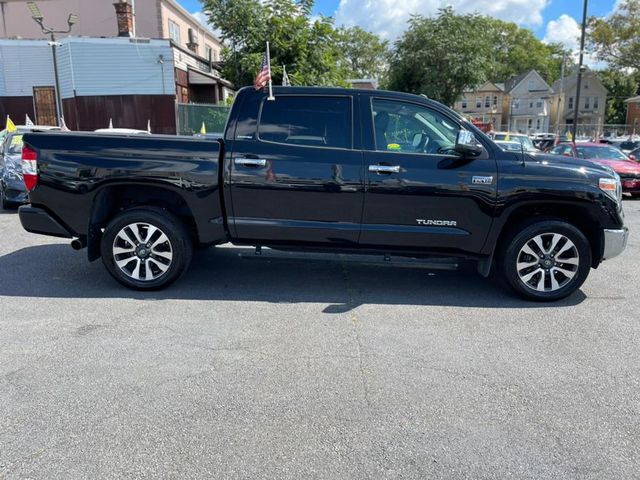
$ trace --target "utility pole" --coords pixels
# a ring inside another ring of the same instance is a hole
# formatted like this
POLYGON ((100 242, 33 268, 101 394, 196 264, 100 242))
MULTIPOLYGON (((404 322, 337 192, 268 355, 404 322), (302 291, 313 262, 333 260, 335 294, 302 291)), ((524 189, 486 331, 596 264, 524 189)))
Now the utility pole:
POLYGON ((559 138, 560 132, 561 108, 563 104, 564 87, 565 67, 566 55, 567 54, 563 53, 562 60, 561 69, 560 90, 557 109, 556 128, 556 133, 559 138))
POLYGON ((28 7, 30 10, 32 15, 32 19, 40 26, 43 33, 50 36, 50 41, 49 43, 52 48, 53 63, 54 71, 55 90, 56 114, 58 126, 62 126, 63 113, 58 71, 57 58, 57 45, 55 35, 57 33, 65 34, 71 32, 72 27, 78 20, 78 16, 75 14, 70 14, 68 18, 68 30, 56 30, 44 26, 44 18, 41 12, 35 2, 27 2, 28 7))
POLYGON ((588 0, 584 0, 583 11, 583 15, 580 47, 578 71, 576 97, 576 101, 574 105, 574 118, 572 127, 572 140, 575 144, 577 131, 580 102, 580 97, 583 71, 585 67, 583 65, 586 30, 587 16, 588 0))

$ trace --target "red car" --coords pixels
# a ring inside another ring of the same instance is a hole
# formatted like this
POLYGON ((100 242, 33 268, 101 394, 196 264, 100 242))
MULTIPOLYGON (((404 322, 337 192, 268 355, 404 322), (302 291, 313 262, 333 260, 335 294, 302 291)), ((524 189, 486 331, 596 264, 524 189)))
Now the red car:
POLYGON ((566 142, 561 143, 550 150, 549 153, 554 154, 585 159, 610 167, 620 176, 622 184, 623 192, 629 193, 634 197, 640 197, 640 163, 633 157, 629 157, 617 148, 610 145, 599 143, 575 143, 566 142))

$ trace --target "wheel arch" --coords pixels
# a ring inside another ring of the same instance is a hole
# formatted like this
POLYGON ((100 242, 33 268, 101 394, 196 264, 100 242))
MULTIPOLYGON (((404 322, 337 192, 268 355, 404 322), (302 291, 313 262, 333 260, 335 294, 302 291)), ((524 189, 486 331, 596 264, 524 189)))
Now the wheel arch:
POLYGON ((150 207, 168 211, 179 219, 186 228, 194 242, 198 239, 198 228, 192 211, 186 200, 177 192, 166 186, 150 184, 141 185, 140 184, 123 184, 109 185, 102 188, 95 195, 92 205, 87 236, 88 257, 91 262, 100 257, 100 242, 102 235, 102 231, 111 220, 119 213, 133 208, 150 207))
POLYGON ((600 264, 604 245, 603 244, 602 230, 597 219, 592 216, 586 207, 572 204, 552 203, 535 203, 515 207, 506 217, 499 232, 494 248, 493 255, 500 255, 504 250, 506 244, 514 233, 538 221, 549 220, 563 221, 572 225, 582 232, 587 239, 591 248, 592 268, 597 268, 600 264))

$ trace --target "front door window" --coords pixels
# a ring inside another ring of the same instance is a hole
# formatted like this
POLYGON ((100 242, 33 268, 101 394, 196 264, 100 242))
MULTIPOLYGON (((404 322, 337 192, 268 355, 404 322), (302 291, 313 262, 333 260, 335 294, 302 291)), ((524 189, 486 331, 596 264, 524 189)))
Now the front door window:
POLYGON ((424 153, 440 155, 445 154, 452 154, 460 128, 440 113, 420 105, 394 101, 375 99, 373 101, 374 131, 376 150, 381 151, 392 151, 402 153, 424 153))

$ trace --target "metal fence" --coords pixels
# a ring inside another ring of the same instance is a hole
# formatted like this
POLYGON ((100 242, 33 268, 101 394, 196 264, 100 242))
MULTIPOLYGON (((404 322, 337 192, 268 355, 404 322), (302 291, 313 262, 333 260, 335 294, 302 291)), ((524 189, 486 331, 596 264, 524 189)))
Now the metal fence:
MULTIPOLYGON (((577 133, 577 138, 594 138, 599 135, 601 137, 621 137, 633 135, 640 135, 640 125, 610 124, 578 124, 577 133)), ((572 132, 573 124, 561 124, 558 129, 555 124, 549 125, 548 132, 532 130, 519 132, 520 133, 534 134, 535 133, 550 133, 554 134, 558 131, 562 135, 572 132)), ((509 131, 509 124, 503 124, 500 131, 509 131)))
POLYGON ((177 103, 177 131, 179 135, 193 135, 200 132, 203 124, 207 133, 223 133, 231 107, 229 106, 206 104, 191 104, 177 103))

